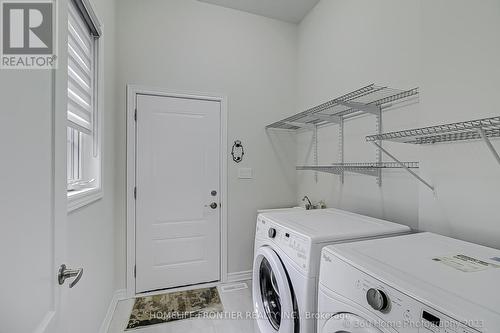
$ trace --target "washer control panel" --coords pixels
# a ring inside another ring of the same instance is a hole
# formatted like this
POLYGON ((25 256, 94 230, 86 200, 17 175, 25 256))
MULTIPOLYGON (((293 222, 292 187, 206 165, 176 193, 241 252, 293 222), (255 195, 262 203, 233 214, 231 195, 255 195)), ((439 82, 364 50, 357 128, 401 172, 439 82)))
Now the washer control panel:
POLYGON ((277 247, 296 263, 299 268, 307 272, 309 271, 309 259, 311 248, 310 241, 308 238, 298 234, 287 228, 281 226, 263 217, 259 216, 257 221, 256 234, 256 239, 264 240, 277 247))
POLYGON ((355 302, 370 312, 375 313, 382 321, 374 324, 386 327, 391 327, 397 331, 416 333, 481 333, 436 310, 359 270, 327 252, 323 250, 321 258, 320 283, 321 288, 325 287, 355 302))

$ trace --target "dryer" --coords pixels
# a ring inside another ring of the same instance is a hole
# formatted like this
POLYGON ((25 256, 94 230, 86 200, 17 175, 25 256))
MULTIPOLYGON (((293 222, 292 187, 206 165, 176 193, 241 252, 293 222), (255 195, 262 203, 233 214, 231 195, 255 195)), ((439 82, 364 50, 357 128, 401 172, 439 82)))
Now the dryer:
POLYGON ((500 333, 500 290, 498 286, 500 279, 500 251, 430 233, 421 233, 391 238, 336 245, 325 247, 322 252, 318 304, 318 333, 500 333))
POLYGON ((313 210, 291 209, 280 211, 271 211, 259 214, 257 219, 253 271, 253 299, 255 316, 261 333, 314 333, 316 324, 315 317, 320 256, 322 247, 327 245, 364 239, 399 235, 410 232, 409 227, 336 209, 313 210))

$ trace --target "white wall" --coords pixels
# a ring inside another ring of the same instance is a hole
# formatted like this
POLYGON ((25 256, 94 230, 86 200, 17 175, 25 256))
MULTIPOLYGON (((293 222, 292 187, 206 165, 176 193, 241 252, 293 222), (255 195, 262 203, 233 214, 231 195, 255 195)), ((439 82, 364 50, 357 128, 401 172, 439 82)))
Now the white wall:
MULTIPOLYGON (((279 137, 271 142, 264 129, 265 125, 295 111, 296 53, 296 26, 257 16, 192 0, 119 0, 118 5, 118 91, 120 112, 117 124, 119 131, 118 141, 125 143, 125 94, 126 84, 146 85, 176 91, 218 93, 228 97, 228 149, 236 139, 242 140, 246 153, 243 162, 237 165, 231 161, 228 167, 228 204, 229 272, 250 271, 252 263, 253 239, 257 208, 264 208, 288 206, 295 204, 295 174, 293 169, 295 157, 295 147, 290 138, 279 137), (252 167, 254 171, 254 180, 237 180, 237 167, 252 167)), ((118 150, 117 189, 122 196, 118 201, 116 252, 121 255, 117 264, 117 286, 125 287, 125 145, 118 150)))
MULTIPOLYGON (((384 117, 384 131, 487 117, 500 114, 495 102, 495 94, 500 89, 498 60, 500 56, 500 1, 446 0, 378 0, 372 1, 350 0, 322 0, 299 26, 298 87, 300 109, 306 108, 372 82, 399 88, 421 87, 420 104, 385 112, 384 117)), ((384 186, 379 190, 372 177, 348 175, 342 188, 336 176, 320 175, 320 183, 315 185, 312 172, 300 172, 298 179, 298 197, 309 193, 314 200, 324 199, 331 205, 406 224, 410 226, 500 248, 500 229, 496 204, 500 198, 500 185, 499 166, 481 142, 469 142, 417 147, 410 145, 386 143, 387 147, 403 160, 421 161, 420 173, 437 187, 437 196, 403 172, 384 172, 384 186)), ((364 136, 374 132, 374 120, 370 117, 350 121, 346 127, 346 161, 360 162, 374 160, 374 149, 364 141, 364 136)), ((320 130, 320 163, 337 162, 337 127, 320 130)), ((298 135, 298 163, 310 160, 310 133, 298 135)), ((497 139, 493 144, 500 149, 497 139)))
POLYGON ((98 332, 102 323, 115 290, 115 248, 114 244, 115 224, 115 201, 116 191, 114 170, 117 166, 116 155, 117 147, 115 118, 117 118, 115 72, 116 55, 115 50, 115 1, 105 0, 92 0, 91 2, 102 25, 103 33, 100 52, 104 54, 103 69, 103 106, 101 110, 103 131, 102 140, 102 155, 103 161, 102 174, 104 197, 100 200, 68 214, 68 267, 84 267, 84 276, 77 286, 68 293, 69 298, 68 302, 69 310, 66 318, 69 324, 69 332, 75 333, 92 332, 98 332))
MULTIPOLYGON (((500 57, 500 0, 475 1, 471 0, 457 0, 438 1, 424 0, 422 6, 422 71, 423 75, 421 113, 420 118, 422 125, 482 118, 500 115, 497 98, 500 87, 500 67, 498 61, 500 57)), ((470 142, 439 145, 423 149, 420 157, 423 164, 423 174, 437 186, 437 199, 424 189, 420 190, 419 220, 421 229, 434 231, 467 240, 495 247, 500 249, 500 218, 498 212, 498 204, 500 200, 500 167, 482 142, 470 142)), ((491 142, 500 152, 500 143, 497 138, 491 142)))
MULTIPOLYGON (((419 1, 382 0, 370 1, 337 1, 321 1, 299 26, 298 75, 299 109, 305 109, 364 86, 373 83, 405 89, 413 88, 420 85, 419 62, 420 38, 419 1)), ((418 189, 416 183, 401 170, 383 172, 383 187, 378 187, 375 178, 346 172, 343 187, 338 176, 319 173, 317 185, 312 171, 298 172, 298 200, 307 194, 314 201, 325 200, 327 205, 377 217, 401 222, 412 227, 418 227, 418 189)), ((375 148, 365 142, 365 136, 376 133, 375 116, 366 116, 345 122, 345 162, 376 162, 375 148)), ((386 109, 383 117, 383 129, 388 130, 416 126, 420 108, 418 104, 403 108, 386 109)), ((338 136, 339 126, 334 126, 319 129, 319 142, 318 146, 319 164, 339 162, 338 136)), ((312 163, 312 133, 298 134, 298 164, 312 163)), ((394 146, 394 151, 402 160, 415 161, 418 157, 414 148, 394 146)))

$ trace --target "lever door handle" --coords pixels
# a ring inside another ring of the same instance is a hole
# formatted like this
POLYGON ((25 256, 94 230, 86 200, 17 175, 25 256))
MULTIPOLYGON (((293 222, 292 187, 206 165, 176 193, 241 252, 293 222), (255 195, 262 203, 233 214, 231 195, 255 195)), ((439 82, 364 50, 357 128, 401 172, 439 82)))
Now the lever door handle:
POLYGON ((63 285, 68 278, 76 278, 69 284, 69 288, 73 288, 80 280, 83 274, 83 268, 81 268, 73 270, 67 269, 66 265, 64 264, 60 266, 58 275, 58 279, 59 285, 63 285))

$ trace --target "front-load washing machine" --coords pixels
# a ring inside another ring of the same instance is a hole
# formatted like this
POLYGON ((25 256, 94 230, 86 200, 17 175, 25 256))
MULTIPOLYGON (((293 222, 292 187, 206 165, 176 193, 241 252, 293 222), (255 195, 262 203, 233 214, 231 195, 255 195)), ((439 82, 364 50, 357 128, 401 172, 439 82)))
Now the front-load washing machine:
POLYGON ((322 253, 319 283, 318 312, 318 333, 487 333, 500 333, 500 251, 430 233, 421 233, 391 238, 336 245, 325 247, 322 253))
POLYGON ((410 232, 409 227, 401 225, 340 210, 333 209, 315 210, 292 209, 280 211, 272 211, 259 214, 257 219, 253 271, 253 299, 255 316, 261 333, 315 333, 315 316, 317 297, 317 282, 321 248, 326 245, 357 240, 398 235, 410 232))

